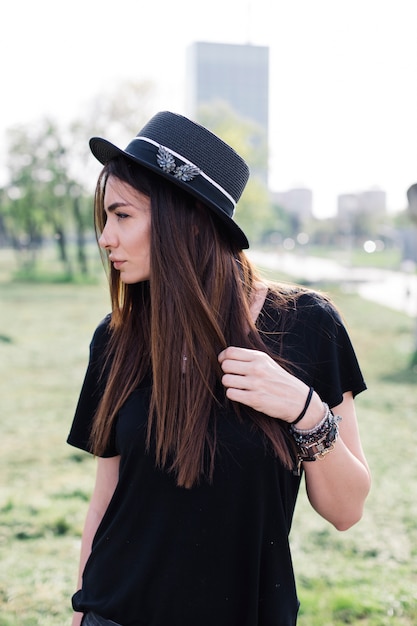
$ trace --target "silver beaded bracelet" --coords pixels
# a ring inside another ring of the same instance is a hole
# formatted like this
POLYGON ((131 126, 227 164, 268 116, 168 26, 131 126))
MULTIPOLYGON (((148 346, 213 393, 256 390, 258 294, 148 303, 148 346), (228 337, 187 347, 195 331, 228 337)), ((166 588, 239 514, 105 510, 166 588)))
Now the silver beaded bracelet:
POLYGON ((322 419, 313 429, 303 430, 290 425, 289 431, 293 437, 297 446, 299 464, 303 461, 314 461, 321 459, 333 449, 339 434, 339 427, 338 425, 342 418, 339 416, 335 416, 327 404, 323 403, 325 413, 322 419))

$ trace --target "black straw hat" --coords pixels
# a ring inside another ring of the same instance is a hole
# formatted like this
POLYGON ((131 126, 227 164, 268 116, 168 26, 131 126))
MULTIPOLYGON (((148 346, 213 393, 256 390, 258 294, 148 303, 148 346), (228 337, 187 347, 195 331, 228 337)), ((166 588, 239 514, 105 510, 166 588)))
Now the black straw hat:
POLYGON ((249 176, 249 168, 243 159, 227 144, 207 129, 183 116, 167 111, 156 113, 124 150, 120 149, 105 139, 97 137, 90 138, 90 148, 94 156, 103 164, 116 156, 124 156, 159 174, 185 190, 210 208, 222 220, 234 242, 242 249, 250 247, 248 241, 243 232, 232 219, 236 205, 243 191, 249 176))

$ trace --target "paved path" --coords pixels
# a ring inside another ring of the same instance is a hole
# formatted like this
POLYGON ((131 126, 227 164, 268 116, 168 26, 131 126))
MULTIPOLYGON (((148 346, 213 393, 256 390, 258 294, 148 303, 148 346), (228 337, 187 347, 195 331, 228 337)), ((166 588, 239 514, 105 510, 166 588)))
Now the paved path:
POLYGON ((363 297, 393 309, 401 311, 412 317, 417 316, 417 275, 374 268, 355 268, 344 266, 332 260, 288 253, 268 253, 249 249, 248 255, 254 263, 261 267, 278 270, 290 275, 295 279, 307 281, 312 284, 323 281, 338 282, 355 291, 363 297))

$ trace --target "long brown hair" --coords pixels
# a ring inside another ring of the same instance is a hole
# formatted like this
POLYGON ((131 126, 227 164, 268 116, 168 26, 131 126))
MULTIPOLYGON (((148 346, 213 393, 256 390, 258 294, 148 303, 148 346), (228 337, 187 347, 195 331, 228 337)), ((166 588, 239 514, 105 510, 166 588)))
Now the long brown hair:
MULTIPOLYGON (((94 454, 103 453, 118 411, 137 385, 149 374, 153 378, 147 436, 149 445, 153 441, 157 465, 175 473, 178 485, 191 488, 204 474, 209 480, 213 477, 216 443, 214 411, 219 404, 222 372, 217 358, 220 351, 231 345, 264 350, 265 346, 251 318, 250 304, 257 278, 253 267, 243 252, 234 248, 218 218, 189 195, 159 176, 122 158, 110 161, 103 169, 97 184, 95 199, 95 220, 97 236, 105 225, 104 194, 107 177, 114 176, 151 198, 151 228, 150 281, 136 284, 123 284, 117 271, 109 264, 109 282, 112 307, 111 334, 105 367, 108 374, 106 387, 93 423, 92 442, 94 454)), ((290 468, 293 460, 285 428, 280 422, 253 411, 248 411, 253 423, 262 431, 285 466, 290 468)), ((274 297, 281 298, 283 310, 287 299, 277 291, 274 297)))

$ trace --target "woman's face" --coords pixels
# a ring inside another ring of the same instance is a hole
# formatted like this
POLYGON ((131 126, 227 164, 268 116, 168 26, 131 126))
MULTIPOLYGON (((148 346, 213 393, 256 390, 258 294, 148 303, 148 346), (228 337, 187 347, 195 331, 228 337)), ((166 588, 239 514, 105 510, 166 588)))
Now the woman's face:
POLYGON ((115 269, 119 271, 121 281, 127 284, 132 284, 150 279, 150 230, 151 218, 150 199, 126 183, 111 175, 106 182, 104 198, 104 208, 106 215, 106 221, 105 226, 98 241, 101 248, 106 250, 115 269))

